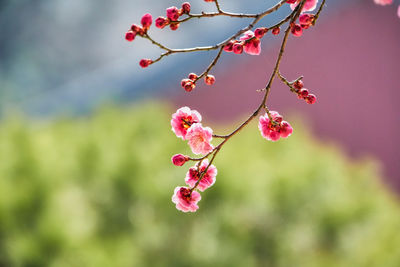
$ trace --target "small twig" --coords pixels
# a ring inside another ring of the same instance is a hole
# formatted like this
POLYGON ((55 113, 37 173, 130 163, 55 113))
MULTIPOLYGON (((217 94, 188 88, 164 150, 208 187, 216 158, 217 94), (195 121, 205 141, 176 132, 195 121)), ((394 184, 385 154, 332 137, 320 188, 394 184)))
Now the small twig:
POLYGON ((315 25, 316 22, 319 17, 322 10, 325 4, 326 0, 323 0, 315 16, 314 17, 312 24, 315 25))
POLYGON ((296 90, 293 86, 293 84, 294 84, 298 81, 303 79, 303 76, 301 76, 295 80, 290 82, 284 77, 282 75, 279 71, 278 73, 278 77, 282 80, 281 81, 284 83, 289 87, 292 92, 296 92, 296 90))
POLYGON ((218 0, 214 0, 214 2, 218 11, 221 13, 223 13, 223 12, 220 7, 218 0))
POLYGON ((221 46, 216 56, 209 66, 207 68, 202 74, 198 76, 197 80, 198 80, 207 75, 212 69, 216 64, 218 61, 220 57, 223 50, 223 46, 222 48, 221 46))

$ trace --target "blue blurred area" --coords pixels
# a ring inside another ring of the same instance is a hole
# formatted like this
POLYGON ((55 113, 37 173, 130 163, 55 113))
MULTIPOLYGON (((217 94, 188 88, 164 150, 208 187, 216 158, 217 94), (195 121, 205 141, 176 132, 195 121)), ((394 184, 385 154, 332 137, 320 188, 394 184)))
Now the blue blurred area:
MULTIPOLYGON (((0 114, 18 110, 33 116, 46 116, 58 114, 72 114, 77 115, 87 113, 100 104, 114 102, 129 102, 158 94, 163 91, 179 88, 179 81, 188 73, 188 69, 201 73, 209 63, 215 52, 204 52, 200 54, 173 55, 147 69, 141 69, 137 62, 142 58, 156 58, 161 51, 145 40, 138 38, 132 44, 124 41, 124 33, 132 23, 138 23, 142 14, 149 12, 155 17, 164 15, 165 9, 172 5, 180 6, 181 1, 151 1, 137 0, 133 1, 123 0, 119 1, 93 0, 82 1, 74 0, 39 0, 34 1, 24 0, 2 0, 0 4, 0 86, 0 114)), ((249 23, 249 19, 215 18, 190 21, 182 25, 176 33, 168 29, 160 30, 153 26, 150 32, 154 38, 174 48, 207 45, 221 41, 249 23)), ((274 5, 276 0, 262 1, 262 9, 258 0, 246 1, 219 1, 226 11, 255 13, 274 5)), ((192 12, 211 11, 215 9, 214 4, 201 1, 192 1, 192 12)), ((289 12, 289 7, 284 7, 279 12, 261 21, 260 25, 270 25, 289 12)), ((346 0, 328 2, 331 11, 346 0)), ((219 64, 230 64, 228 59, 219 64)))

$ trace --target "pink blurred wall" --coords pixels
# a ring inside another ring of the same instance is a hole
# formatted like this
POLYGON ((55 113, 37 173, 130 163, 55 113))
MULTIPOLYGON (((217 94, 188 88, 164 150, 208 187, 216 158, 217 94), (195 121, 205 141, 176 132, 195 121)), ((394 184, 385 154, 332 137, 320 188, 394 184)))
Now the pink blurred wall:
MULTIPOLYGON (((394 7, 383 8, 371 3, 358 5, 341 12, 331 13, 327 10, 328 15, 315 27, 306 31, 302 38, 291 37, 281 67, 282 72, 289 80, 304 74, 305 86, 318 96, 318 103, 312 106, 296 98, 279 80, 275 81, 269 100, 269 108, 278 110, 282 113, 302 113, 315 133, 322 139, 333 140, 345 147, 350 155, 359 156, 373 154, 384 162, 384 175, 389 186, 400 192, 400 75, 399 71, 400 51, 400 20, 395 14, 394 7)), ((278 47, 278 43, 264 51, 259 57, 229 55, 225 54, 219 64, 214 70, 217 80, 216 84, 211 87, 200 85, 190 94, 181 92, 171 98, 177 106, 187 105, 200 111, 208 121, 229 121, 250 113, 259 103, 261 95, 254 90, 264 87, 274 65, 278 47), (230 61, 230 64, 223 64, 224 59, 230 61)), ((268 42, 274 36, 268 35, 262 42, 268 42)))

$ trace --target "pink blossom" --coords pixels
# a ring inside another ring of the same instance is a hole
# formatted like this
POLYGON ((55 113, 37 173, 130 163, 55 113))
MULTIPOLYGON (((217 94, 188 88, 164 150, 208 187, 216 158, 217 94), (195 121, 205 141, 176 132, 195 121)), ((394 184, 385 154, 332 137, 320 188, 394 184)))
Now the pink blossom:
MULTIPOLYGON (((304 5, 302 12, 308 11, 312 11, 316 8, 318 1, 319 0, 307 0, 305 4, 304 5)), ((297 2, 293 4, 290 5, 291 9, 294 10, 296 6, 300 3, 300 0, 297 0, 297 2)))
POLYGON ((201 122, 202 118, 201 116, 196 110, 192 110, 188 107, 183 107, 179 109, 172 116, 171 122, 172 130, 176 135, 178 137, 180 137, 184 140, 186 140, 186 135, 189 128, 190 128, 192 124, 201 122))
POLYGON ((201 154, 205 155, 212 151, 213 147, 210 143, 211 139, 212 141, 212 136, 213 132, 211 128, 207 127, 203 127, 201 123, 194 123, 189 129, 186 134, 186 139, 194 154, 201 154))
POLYGON ((250 30, 248 31, 246 31, 243 36, 240 37, 240 40, 244 41, 244 43, 243 47, 245 52, 251 55, 259 55, 261 52, 260 38, 255 37, 254 33, 250 30))
POLYGON ((374 0, 375 4, 382 5, 389 5, 393 3, 393 0, 374 0))
POLYGON ((268 140, 273 141, 278 141, 282 136, 282 138, 286 138, 290 136, 294 130, 288 122, 282 120, 282 116, 277 112, 271 110, 270 114, 273 120, 273 122, 271 122, 267 114, 264 114, 266 115, 260 117, 259 122, 259 129, 261 133, 262 136, 268 140))
POLYGON ((201 196, 199 192, 195 191, 191 192, 189 188, 185 187, 176 187, 174 191, 174 193, 172 197, 172 202, 176 204, 176 208, 184 212, 194 212, 199 208, 197 204, 201 199, 201 196))
MULTIPOLYGON (((191 186, 189 187, 194 187, 198 180, 201 173, 203 173, 209 164, 209 163, 208 159, 205 159, 201 164, 199 168, 199 170, 196 165, 190 168, 186 175, 185 181, 187 185, 191 186)), ((197 188, 202 192, 213 185, 214 184, 216 180, 217 170, 215 166, 214 165, 210 165, 206 172, 203 176, 199 183, 197 188)))
POLYGON ((398 7, 397 14, 400 19, 400 4, 398 7))
POLYGON ((290 136, 293 132, 293 129, 289 123, 285 121, 282 121, 281 124, 280 133, 280 137, 286 138, 290 136))

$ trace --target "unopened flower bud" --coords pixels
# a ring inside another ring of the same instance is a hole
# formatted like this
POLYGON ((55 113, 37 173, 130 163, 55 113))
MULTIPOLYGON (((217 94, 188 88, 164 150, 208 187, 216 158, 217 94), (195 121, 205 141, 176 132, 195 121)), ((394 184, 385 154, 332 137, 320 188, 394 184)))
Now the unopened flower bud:
POLYGON ((148 13, 144 15, 143 15, 141 20, 141 24, 142 24, 144 30, 145 30, 149 29, 152 23, 152 15, 148 13))
POLYGON ((301 26, 299 25, 301 24, 293 24, 291 27, 291 32, 294 36, 298 37, 302 36, 303 31, 301 26))
POLYGON ((235 43, 233 46, 233 52, 236 54, 242 54, 243 52, 243 45, 240 43, 235 43))
POLYGON ((275 35, 279 35, 280 31, 280 27, 277 27, 272 29, 272 34, 275 35))
POLYGON ((155 26, 158 28, 163 29, 168 23, 168 19, 164 17, 161 16, 159 17, 155 20, 155 26))
POLYGON ((139 63, 139 64, 142 68, 146 68, 147 67, 154 62, 150 59, 141 59, 139 63))
POLYGON ((126 40, 130 42, 131 42, 135 39, 136 33, 132 31, 128 31, 127 33, 126 31, 125 38, 126 40))
POLYGON ((308 97, 309 91, 307 89, 303 88, 299 90, 298 93, 298 98, 301 99, 306 99, 307 95, 308 97))
POLYGON ((174 24, 170 24, 170 29, 174 31, 178 29, 180 25, 179 23, 172 23, 174 24))
POLYGON ((168 18, 172 21, 177 21, 179 18, 179 9, 177 7, 173 6, 166 9, 166 11, 167 18, 168 18))
POLYGON ((188 76, 189 79, 193 81, 196 81, 198 77, 197 74, 193 73, 190 73, 188 76))
POLYGON ((171 159, 172 163, 176 166, 183 166, 189 159, 188 157, 181 154, 178 154, 174 155, 171 159))
POLYGON ((215 82, 215 77, 212 75, 207 75, 205 78, 205 83, 208 85, 213 85, 215 82))
POLYGON ((310 94, 305 98, 307 99, 305 99, 308 104, 313 104, 315 103, 317 99, 315 95, 314 94, 310 94))
POLYGON ((228 42, 224 47, 224 51, 228 52, 232 52, 233 50, 233 46, 235 43, 236 42, 232 40, 228 42))
POLYGON ((186 2, 182 4, 182 12, 185 14, 189 14, 191 9, 191 6, 189 2, 186 2))
POLYGON ((254 33, 255 37, 261 39, 265 34, 266 33, 268 32, 268 29, 264 27, 260 28, 255 29, 254 33))
POLYGON ((304 86, 304 82, 303 84, 302 80, 296 80, 298 81, 294 82, 293 87, 298 90, 302 89, 304 86))

